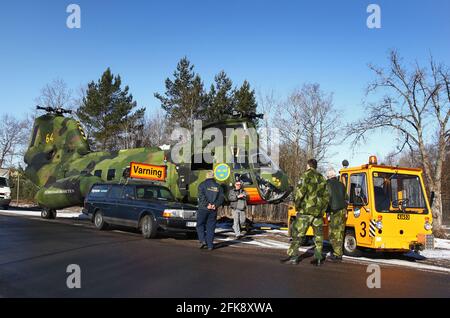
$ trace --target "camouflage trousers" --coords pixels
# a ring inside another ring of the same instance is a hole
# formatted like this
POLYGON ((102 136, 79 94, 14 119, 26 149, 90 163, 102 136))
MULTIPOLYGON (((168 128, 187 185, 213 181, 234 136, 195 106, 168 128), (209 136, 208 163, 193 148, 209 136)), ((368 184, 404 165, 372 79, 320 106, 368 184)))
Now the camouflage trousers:
POLYGON ((292 225, 291 231, 292 241, 287 253, 290 256, 299 256, 299 248, 303 241, 306 235, 309 226, 312 226, 314 234, 315 248, 314 255, 316 259, 322 259, 323 239, 323 216, 317 217, 310 215, 298 214, 296 219, 292 225))
POLYGON ((343 243, 346 221, 346 209, 341 210, 330 214, 329 233, 329 240, 332 246, 334 255, 340 257, 343 255, 343 243))

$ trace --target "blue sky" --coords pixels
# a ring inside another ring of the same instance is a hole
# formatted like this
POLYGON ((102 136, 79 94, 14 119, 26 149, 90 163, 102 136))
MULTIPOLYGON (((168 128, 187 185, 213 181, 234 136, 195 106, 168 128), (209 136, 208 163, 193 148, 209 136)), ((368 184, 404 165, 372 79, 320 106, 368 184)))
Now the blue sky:
MULTIPOLYGON (((386 66, 388 50, 395 47, 408 62, 425 62, 431 53, 438 60, 450 65, 450 2, 445 0, 426 1, 358 1, 290 1, 240 0, 220 1, 216 0, 118 1, 95 0, 85 1, 1 1, 0 8, 0 95, 1 113, 9 112, 19 116, 31 110, 42 86, 58 77, 64 79, 74 91, 81 85, 98 78, 107 67, 120 74, 140 105, 147 107, 148 114, 157 110, 160 106, 152 93, 164 91, 164 79, 171 75, 180 57, 188 56, 208 86, 216 73, 224 69, 238 86, 246 78, 252 86, 263 93, 272 89, 283 98, 293 89, 306 82, 318 82, 327 92, 333 92, 336 107, 342 114, 345 121, 355 120, 364 114, 362 102, 366 85, 373 77, 367 66, 368 62, 386 66), (66 24, 66 8, 71 2, 81 6, 81 29, 67 29, 66 24), (381 6, 381 29, 366 28, 367 7, 371 2, 381 6)), ((330 160, 337 164, 345 157, 355 164, 364 163, 370 153, 384 155, 395 147, 394 133, 374 133, 368 143, 352 150, 346 142, 332 150, 338 154, 330 160)))

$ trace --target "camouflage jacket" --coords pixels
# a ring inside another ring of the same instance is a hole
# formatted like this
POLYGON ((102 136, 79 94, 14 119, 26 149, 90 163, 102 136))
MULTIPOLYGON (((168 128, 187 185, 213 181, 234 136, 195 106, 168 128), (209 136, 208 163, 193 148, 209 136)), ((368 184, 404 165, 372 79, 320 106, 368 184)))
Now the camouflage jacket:
POLYGON ((326 179, 318 172, 314 169, 309 169, 301 176, 295 192, 295 205, 297 213, 311 215, 317 217, 325 213, 328 205, 329 196, 326 179))

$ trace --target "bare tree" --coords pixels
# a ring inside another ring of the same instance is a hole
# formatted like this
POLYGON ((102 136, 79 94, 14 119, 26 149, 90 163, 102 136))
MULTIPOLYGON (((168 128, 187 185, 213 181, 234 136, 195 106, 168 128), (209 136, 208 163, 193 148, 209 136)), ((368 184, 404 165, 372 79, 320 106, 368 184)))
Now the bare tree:
POLYGON ((121 133, 115 137, 117 146, 118 144, 118 149, 130 149, 140 147, 142 147, 143 138, 145 123, 144 118, 138 120, 138 121, 134 120, 130 120, 126 117, 121 124, 121 133))
POLYGON ((163 145, 164 143, 168 143, 169 139, 168 127, 170 126, 167 121, 167 119, 162 113, 158 111, 151 117, 145 119, 144 127, 141 135, 142 145, 146 147, 153 147, 163 145))
POLYGON ((389 68, 385 69, 370 65, 370 69, 377 75, 375 81, 369 84, 367 94, 381 91, 385 94, 379 102, 368 105, 366 117, 348 126, 347 131, 348 135, 354 137, 354 145, 363 140, 367 133, 375 129, 389 128, 398 132, 402 139, 400 151, 407 147, 413 151, 418 151, 424 170, 427 183, 431 191, 435 193, 435 200, 432 209, 435 229, 439 229, 442 223, 442 189, 441 184, 443 164, 445 160, 450 133, 448 123, 450 116, 450 75, 448 70, 444 65, 436 63, 431 56, 428 68, 421 68, 417 63, 409 70, 403 64, 396 51, 391 51, 389 68), (435 147, 429 146, 435 142, 435 147))
POLYGON ((275 96, 275 92, 272 90, 268 93, 264 94, 259 90, 257 94, 258 99, 257 108, 258 112, 264 115, 263 119, 259 119, 257 126, 258 131, 259 145, 270 157, 272 161, 278 165, 281 164, 280 157, 281 140, 279 131, 274 124, 274 118, 276 115, 277 107, 279 103, 279 99, 275 96))
POLYGON ((319 84, 305 84, 302 88, 294 91, 289 97, 287 101, 278 107, 277 117, 275 120, 276 125, 280 130, 280 134, 287 141, 293 145, 298 145, 298 149, 304 149, 307 157, 322 161, 326 158, 328 149, 336 143, 339 124, 339 118, 337 113, 334 108, 332 94, 327 94, 322 91, 319 84))
POLYGON ((9 165, 13 164, 15 157, 20 155, 23 147, 27 143, 28 139, 26 135, 28 125, 26 120, 19 120, 7 114, 2 114, 0 121, 0 166, 9 165))
POLYGON ((41 90, 40 96, 35 100, 39 105, 44 107, 63 108, 74 109, 72 95, 72 90, 70 90, 64 80, 57 78, 50 83, 45 85, 41 90))

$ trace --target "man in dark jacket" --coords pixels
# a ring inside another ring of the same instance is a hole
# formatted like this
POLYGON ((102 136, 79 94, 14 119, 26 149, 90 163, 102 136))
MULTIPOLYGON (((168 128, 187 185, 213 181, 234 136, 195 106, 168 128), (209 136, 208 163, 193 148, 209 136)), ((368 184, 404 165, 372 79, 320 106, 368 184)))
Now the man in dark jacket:
POLYGON ((329 239, 333 249, 333 252, 329 258, 330 261, 335 262, 339 262, 342 260, 343 250, 343 243, 347 214, 347 200, 348 198, 345 185, 338 180, 335 170, 331 168, 327 172, 327 183, 328 191, 330 196, 327 211, 330 215, 329 234, 329 239))
POLYGON ((242 237, 241 232, 241 227, 244 227, 246 219, 247 195, 244 189, 242 189, 242 184, 240 180, 235 181, 235 188, 230 190, 228 198, 229 198, 230 206, 232 208, 233 222, 233 229, 235 233, 236 239, 240 239, 242 237))
POLYGON ((198 200, 197 227, 196 227, 200 244, 200 248, 208 247, 208 250, 213 250, 215 244, 213 244, 216 225, 217 213, 217 209, 223 204, 224 198, 223 188, 214 180, 214 175, 212 171, 207 171, 206 180, 201 183, 198 187, 198 200))

